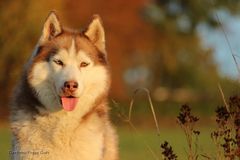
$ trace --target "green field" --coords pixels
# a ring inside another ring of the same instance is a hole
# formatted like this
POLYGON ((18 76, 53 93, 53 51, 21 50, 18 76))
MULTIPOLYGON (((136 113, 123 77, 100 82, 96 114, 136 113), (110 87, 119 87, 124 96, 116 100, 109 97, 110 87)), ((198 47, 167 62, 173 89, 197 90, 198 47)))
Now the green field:
MULTIPOLYGON (((165 128, 161 129, 160 136, 157 136, 156 131, 152 129, 142 129, 137 131, 137 133, 127 128, 122 128, 118 130, 120 141, 120 156, 122 160, 156 160, 147 147, 148 145, 156 155, 161 159, 161 152, 160 145, 165 139, 172 145, 174 150, 177 154, 180 160, 186 160, 186 153, 187 149, 184 135, 179 128, 174 129, 172 128, 165 128)), ((10 147, 10 134, 9 129, 5 128, 0 128, 0 160, 5 160, 9 159, 8 154, 10 147)), ((214 154, 214 147, 210 138, 210 128, 201 128, 201 134, 199 138, 200 145, 200 149, 201 153, 205 153, 214 154)), ((203 157, 199 159, 204 159, 203 157)))
MULTIPOLYGON (((150 130, 142 130, 135 133, 131 131, 125 129, 119 131, 120 137, 120 151, 121 159, 124 160, 131 160, 135 159, 140 160, 154 160, 156 159, 150 152, 147 148, 147 146, 150 146, 159 159, 161 159, 161 151, 160 144, 164 142, 164 141, 168 141, 172 146, 176 154, 177 152, 178 158, 180 160, 187 160, 186 155, 187 147, 185 137, 183 133, 179 128, 177 129, 173 129, 165 128, 160 131, 160 136, 157 136, 156 131, 150 130)), ((201 130, 201 134, 199 138, 199 149, 203 155, 204 154, 213 155, 215 149, 212 143, 210 136, 210 132, 211 132, 209 128, 202 128, 201 130)))
POLYGON ((0 158, 1 160, 5 160, 9 159, 8 156, 9 151, 10 147, 11 138, 9 129, 5 128, 0 128, 0 158))

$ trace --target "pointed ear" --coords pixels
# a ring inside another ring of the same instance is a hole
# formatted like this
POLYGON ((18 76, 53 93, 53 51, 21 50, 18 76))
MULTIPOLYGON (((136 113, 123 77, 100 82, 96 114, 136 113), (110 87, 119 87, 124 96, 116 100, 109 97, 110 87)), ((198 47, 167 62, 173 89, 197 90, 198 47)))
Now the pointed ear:
POLYGON ((102 21, 99 15, 94 15, 92 20, 87 29, 84 33, 91 41, 101 52, 106 53, 105 48, 105 34, 104 29, 102 23, 102 21))
POLYGON ((58 18, 55 12, 53 11, 51 11, 48 16, 44 24, 44 25, 41 38, 40 39, 41 42, 49 41, 50 40, 58 35, 62 32, 62 28, 58 18))

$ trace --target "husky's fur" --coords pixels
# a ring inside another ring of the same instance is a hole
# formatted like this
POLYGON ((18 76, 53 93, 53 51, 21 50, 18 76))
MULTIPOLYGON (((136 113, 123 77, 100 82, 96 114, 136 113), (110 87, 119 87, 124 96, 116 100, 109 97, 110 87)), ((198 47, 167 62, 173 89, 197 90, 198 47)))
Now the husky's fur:
POLYGON ((13 135, 12 151, 10 153, 13 159, 20 160, 104 160, 118 160, 117 136, 109 120, 107 98, 110 85, 110 78, 105 47, 105 40, 104 31, 101 20, 96 14, 86 30, 82 32, 73 31, 63 28, 60 23, 58 18, 54 12, 51 12, 48 17, 44 25, 42 35, 31 58, 26 65, 21 79, 14 94, 11 113, 11 127, 13 135), (64 95, 62 88, 64 82, 70 80, 74 80, 80 84, 73 96, 80 97, 76 107, 73 111, 66 111, 62 109, 62 105, 60 100, 60 96, 64 95), (60 65, 56 60, 62 60, 60 65), (86 63, 81 66, 82 62, 86 63))

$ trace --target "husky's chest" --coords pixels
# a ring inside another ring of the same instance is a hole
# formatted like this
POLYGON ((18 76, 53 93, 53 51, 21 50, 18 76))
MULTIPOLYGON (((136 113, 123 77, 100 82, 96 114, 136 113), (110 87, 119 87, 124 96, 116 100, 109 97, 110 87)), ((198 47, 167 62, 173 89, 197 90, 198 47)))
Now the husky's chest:
POLYGON ((20 157, 26 159, 60 159, 76 159, 101 160, 104 148, 104 143, 103 145, 104 126, 100 118, 96 115, 92 115, 89 119, 80 123, 69 117, 63 117, 59 119, 55 117, 42 117, 35 120, 35 122, 22 122, 22 124, 19 123, 17 142, 17 147, 14 149, 21 152, 20 157))

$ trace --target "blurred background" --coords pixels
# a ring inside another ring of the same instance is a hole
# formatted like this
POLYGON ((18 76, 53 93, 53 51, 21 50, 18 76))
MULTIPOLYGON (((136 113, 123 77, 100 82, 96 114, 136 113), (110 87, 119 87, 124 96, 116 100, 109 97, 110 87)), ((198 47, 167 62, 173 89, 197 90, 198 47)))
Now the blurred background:
MULTIPOLYGON (((83 30, 90 20, 93 14, 98 14, 102 17, 105 29, 108 55, 112 72, 112 87, 110 97, 110 104, 112 108, 112 118, 119 131, 121 159, 154 159, 153 155, 146 149, 146 143, 160 156, 160 143, 164 140, 168 140, 182 160, 185 155, 184 147, 186 143, 175 119, 181 105, 186 103, 191 106, 195 114, 201 117, 199 127, 203 130, 201 143, 206 146, 204 152, 211 148, 210 136, 211 128, 214 128, 214 111, 216 107, 223 104, 221 95, 218 87, 219 83, 226 98, 239 92, 238 71, 233 56, 239 61, 240 53, 240 1, 236 0, 132 0, 125 1, 121 0, 40 0, 20 0, 16 1, 0 0, 0 7, 0 136, 0 159, 8 159, 8 154, 10 143, 10 135, 8 122, 9 108, 9 99, 13 89, 21 73, 22 67, 31 54, 39 38, 43 24, 50 10, 56 10, 64 26, 83 30), (156 130, 146 94, 140 92, 136 97, 132 117, 132 121, 138 131, 133 131, 119 114, 127 114, 130 102, 136 89, 145 87, 150 91, 160 128, 160 136, 156 136, 156 130)), ((210 154, 214 154, 214 149, 210 149, 210 154)))

